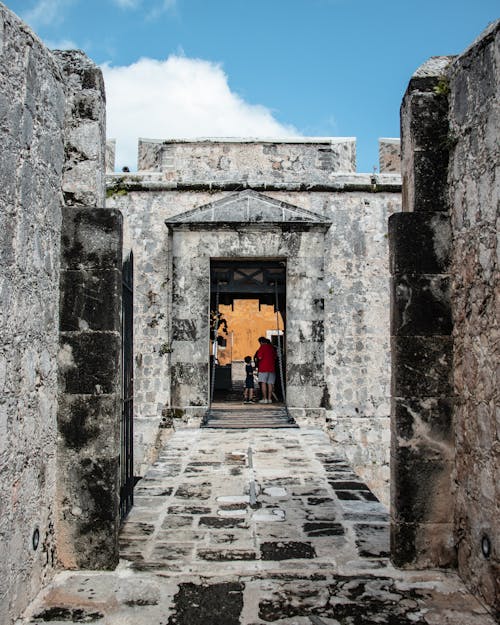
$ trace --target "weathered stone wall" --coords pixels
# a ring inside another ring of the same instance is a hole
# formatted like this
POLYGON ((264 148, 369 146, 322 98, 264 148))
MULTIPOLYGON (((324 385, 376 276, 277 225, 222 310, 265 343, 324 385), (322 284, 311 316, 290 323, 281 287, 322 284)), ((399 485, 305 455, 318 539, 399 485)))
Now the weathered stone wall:
POLYGON ((311 184, 330 180, 332 174, 342 172, 351 173, 356 171, 355 140, 351 138, 331 139, 297 139, 287 140, 258 140, 254 139, 173 141, 164 142, 142 139, 139 143, 138 169, 142 171, 161 171, 164 179, 184 182, 196 180, 207 183, 214 182, 225 182, 235 180, 246 181, 251 185, 255 183, 265 181, 269 183, 276 182, 298 181, 311 184))
POLYGON ((499 20, 466 51, 451 64, 449 71, 449 142, 453 146, 448 177, 448 189, 453 237, 452 260, 452 305, 453 313, 455 410, 454 415, 456 451, 455 539, 457 544, 459 572, 474 591, 479 592, 487 603, 500 612, 500 489, 499 457, 500 451, 498 413, 500 402, 498 372, 500 357, 499 306, 500 288, 498 227, 499 223, 500 101, 500 22, 499 20), (483 538, 491 543, 491 553, 488 557, 482 551, 483 538))
MULTIPOLYGON (((253 187, 266 196, 310 211, 333 224, 324 235, 320 250, 316 242, 304 254, 320 259, 323 267, 316 299, 321 302, 323 382, 310 398, 300 383, 295 394, 297 415, 305 417, 305 401, 337 442, 342 444, 352 462, 384 500, 388 501, 389 453, 389 278, 387 240, 387 217, 400 209, 400 177, 396 174, 381 175, 321 172, 313 192, 308 189, 305 165, 322 144, 311 139, 312 147, 303 143, 304 154, 297 153, 301 145, 297 143, 277 145, 275 151, 284 161, 296 159, 301 167, 275 178, 266 144, 224 141, 212 143, 212 155, 192 170, 188 143, 172 144, 183 151, 175 162, 180 168, 175 178, 156 161, 157 170, 109 177, 107 206, 119 208, 124 215, 124 251, 133 248, 135 261, 135 335, 136 355, 135 378, 135 421, 137 470, 142 473, 150 459, 164 410, 175 403, 170 395, 170 362, 178 356, 172 352, 169 312, 172 303, 172 284, 167 269, 172 263, 172 253, 164 221, 192 209, 227 198, 241 188, 253 187), (236 166, 250 169, 244 161, 245 149, 249 152, 250 164, 260 150, 261 160, 259 180, 252 185, 236 166), (219 173, 219 156, 226 158, 227 170, 219 173), (215 167, 210 185, 210 167, 215 167)), ((244 256, 278 254, 289 255, 288 266, 294 268, 294 252, 283 252, 283 242, 275 244, 273 234, 265 234, 254 244, 244 246, 244 256)), ((214 246, 203 245, 203 257, 234 255, 236 244, 226 232, 221 238, 212 233, 207 236, 214 246)), ((198 249, 187 247, 176 260, 181 272, 189 272, 191 263, 200 263, 198 249)), ((301 342, 291 346, 304 366, 315 350, 307 333, 301 342)), ((204 314, 201 302, 189 299, 189 316, 196 320, 204 314)), ((208 341, 200 334, 201 358, 204 365, 208 359, 208 341)), ((205 157, 211 144, 203 143, 205 157)), ((208 263, 202 274, 208 280, 208 263)), ((199 144, 195 142, 193 150, 198 155, 199 144)), ((166 146, 161 142, 151 142, 158 146, 166 146)), ((296 296, 293 287, 288 296, 296 296)))
MULTIPOLYGON (((59 339, 61 237, 63 204, 104 204, 103 150, 104 140, 104 107, 102 77, 96 67, 80 52, 51 53, 17 17, 0 4, 0 97, 1 177, 0 218, 1 246, 0 311, 2 342, 0 348, 0 482, 1 486, 0 527, 0 622, 10 624, 39 590, 56 565, 61 563, 61 536, 56 495, 67 482, 67 474, 58 445, 58 376, 60 372, 59 339)), ((72 483, 79 486, 81 499, 83 482, 72 483)))
POLYGON ((116 211, 106 209, 65 207, 63 213, 60 314, 59 389, 57 458, 58 476, 56 490, 57 517, 56 526, 58 561, 65 568, 113 568, 118 560, 121 386, 121 267, 122 263, 121 230, 122 216, 116 211))
POLYGON ((390 138, 381 138, 379 141, 379 169, 380 173, 400 173, 401 169, 401 144, 400 139, 390 138))
POLYGON ((393 361, 392 456, 392 552, 395 563, 410 566, 458 565, 461 576, 498 614, 499 608, 499 532, 498 461, 500 446, 498 436, 499 289, 498 244, 499 198, 498 171, 500 24, 497 20, 460 57, 437 57, 424 64, 411 79, 402 107, 403 209, 410 212, 393 216, 390 223, 393 280, 392 307, 393 361))
POLYGON ((56 474, 56 434, 59 264, 61 215, 61 191, 64 148, 65 97, 63 79, 53 57, 36 38, 4 5, 0 5, 0 184, 0 228, 1 238, 0 313, 2 342, 0 348, 0 484, 1 494, 0 517, 0 621, 8 624, 37 592, 43 579, 50 575, 55 562, 54 519, 54 498, 56 474))
POLYGON ((453 448, 451 424, 452 387, 451 382, 452 353, 449 266, 450 229, 446 188, 448 157, 447 95, 440 82, 450 59, 444 57, 431 60, 419 69, 412 77, 403 101, 401 113, 403 167, 403 213, 393 216, 390 221, 392 289, 391 343, 392 347, 391 531, 393 560, 397 565, 427 567, 453 565, 455 558, 453 543, 453 506, 451 477, 453 466, 453 448))

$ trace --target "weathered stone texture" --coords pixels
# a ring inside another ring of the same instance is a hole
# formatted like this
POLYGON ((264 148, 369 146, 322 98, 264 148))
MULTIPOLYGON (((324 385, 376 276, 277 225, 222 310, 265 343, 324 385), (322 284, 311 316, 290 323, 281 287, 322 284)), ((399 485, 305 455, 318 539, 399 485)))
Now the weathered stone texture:
POLYGON ((331 185, 321 191, 298 190, 306 177, 302 170, 317 145, 278 144, 275 151, 283 158, 298 158, 298 170, 291 170, 277 182, 268 166, 273 152, 267 144, 229 142, 194 143, 189 157, 189 143, 167 145, 180 151, 175 164, 175 178, 168 182, 161 171, 109 176, 107 205, 119 208, 124 215, 125 249, 133 249, 135 262, 135 406, 136 470, 141 474, 147 467, 165 409, 173 406, 200 415, 207 404, 209 258, 280 257, 287 259, 287 353, 288 400, 294 416, 326 423, 332 438, 347 447, 350 459, 383 501, 388 501, 388 447, 390 354, 388 337, 389 317, 389 278, 387 244, 387 216, 400 210, 400 197, 393 185, 400 180, 396 174, 378 176, 375 188, 367 174, 349 174, 349 192, 344 192, 345 176, 333 174, 323 179, 331 185), (239 192, 231 184, 249 186, 244 169, 260 163, 258 191, 239 192), (302 219, 332 223, 327 233, 292 229, 293 222, 302 219), (218 159, 221 154, 232 164, 227 178, 219 178, 218 159), (169 238, 164 221, 171 221, 177 232, 169 238), (222 223, 206 224, 213 220, 214 209, 222 223), (172 384, 171 371, 175 378, 175 398, 171 391, 172 384), (190 218, 192 223, 182 228, 179 222, 190 218), (221 182, 212 184, 201 184, 207 179, 221 182), (259 219, 273 223, 256 225, 259 219), (283 219, 289 224, 274 224, 283 219))
POLYGON ((446 181, 448 166, 448 114, 447 83, 443 74, 449 62, 447 56, 427 62, 412 77, 401 107, 403 196, 403 213, 393 215, 389 221, 391 279, 391 349, 392 353, 391 466, 391 549, 393 561, 399 566, 416 567, 450 566, 454 564, 452 478, 454 447, 451 435, 450 407, 452 403, 452 363, 453 355, 449 272, 451 236, 450 220, 446 213, 448 207, 446 181), (437 431, 432 425, 436 420, 442 427, 437 431))
POLYGON ((58 437, 58 481, 56 490, 58 551, 59 561, 67 568, 113 568, 118 557, 119 493, 121 386, 120 366, 121 362, 121 299, 122 219, 118 210, 66 207, 63 211, 61 299, 60 322, 58 437))
POLYGON ((0 180, 2 190, 0 197, 0 318, 2 339, 0 351, 0 622, 8 624, 38 591, 42 579, 50 575, 54 563, 53 496, 55 485, 55 452, 56 422, 59 264, 61 210, 60 205, 61 174, 64 160, 63 128, 64 124, 64 85, 54 59, 41 43, 4 5, 0 5, 0 180), (35 551, 32 540, 37 535, 39 540, 35 551))
POLYGON ((331 139, 304 139, 298 138, 294 140, 258 140, 246 139, 175 141, 163 142, 143 139, 139 141, 139 155, 138 170, 143 171, 160 171, 166 180, 188 183, 199 183, 230 182, 243 179, 251 184, 262 181, 273 182, 303 181, 308 184, 331 180, 332 174, 343 172, 356 172, 356 142, 353 138, 331 139))
POLYGON ((113 173, 115 170, 116 141, 117 140, 111 139, 107 139, 105 147, 105 169, 106 173, 113 173))
POLYGON ((393 504, 392 537, 393 558, 397 564, 446 565, 457 559, 461 577, 499 614, 499 451, 498 427, 499 297, 498 236, 499 204, 498 167, 500 152, 498 141, 500 20, 490 26, 459 58, 441 57, 429 60, 412 78, 402 107, 403 177, 403 209, 417 212, 393 216, 390 223, 393 280, 392 323, 394 357, 392 430, 393 436, 393 504))
POLYGON ((60 66, 65 82, 67 95, 65 110, 66 121, 65 126, 65 160, 63 176, 63 191, 65 204, 71 206, 103 206, 105 197, 105 105, 104 84, 101 70, 82 52, 73 50, 69 51, 57 50, 53 53, 60 66))
MULTIPOLYGON (((0 347, 0 475, 1 479, 0 536, 0 622, 10 623, 37 592, 57 562, 56 542, 61 545, 61 537, 56 535, 55 495, 57 472, 57 446, 59 298, 63 188, 77 161, 87 163, 79 175, 79 193, 95 203, 103 198, 103 174, 95 174, 101 167, 99 153, 104 128, 103 121, 102 85, 85 85, 71 76, 85 66, 87 83, 92 76, 98 83, 99 70, 81 53, 64 52, 54 56, 19 19, 0 3, 0 165, 2 193, 0 199, 0 251, 2 268, 0 282, 0 311, 2 343, 0 347), (101 104, 94 102, 93 93, 100 93, 101 104)), ((78 295, 71 305, 92 323, 96 323, 96 316, 78 295)))
POLYGON ((400 173, 401 169, 401 143, 399 138, 381 138, 379 141, 379 169, 380 173, 389 173, 393 172, 400 173))
POLYGON ((403 193, 403 210, 408 212, 435 211, 446 211, 448 207, 446 191, 446 183, 449 148, 447 83, 445 73, 452 57, 433 57, 419 68, 412 77, 403 100, 401 111, 401 138, 403 193))
POLYGON ((498 235, 499 203, 498 165, 500 161, 499 131, 500 83, 500 21, 497 21, 466 51, 453 62, 449 73, 450 95, 450 132, 453 142, 449 172, 449 199, 453 233, 452 271, 453 275, 452 301, 454 329, 454 382, 456 398, 455 421, 457 458, 454 477, 456 484, 455 534, 458 550, 459 572, 474 591, 479 592, 489 605, 500 611, 500 484, 499 461, 500 446, 498 422, 499 398, 498 365, 500 359, 499 302, 500 292, 498 235), (484 557, 480 543, 485 536, 491 543, 491 556, 484 557))

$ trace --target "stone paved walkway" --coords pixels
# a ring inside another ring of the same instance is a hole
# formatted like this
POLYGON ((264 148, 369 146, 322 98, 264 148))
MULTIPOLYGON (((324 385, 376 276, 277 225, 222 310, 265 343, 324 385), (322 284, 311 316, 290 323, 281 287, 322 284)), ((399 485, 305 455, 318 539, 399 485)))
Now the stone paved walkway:
POLYGON ((82 622, 110 625, 297 625, 495 625, 483 607, 467 593, 457 576, 440 572, 406 572, 393 569, 388 560, 388 512, 332 446, 323 432, 311 429, 285 430, 260 429, 231 431, 187 429, 176 432, 168 442, 154 466, 136 488, 135 504, 121 533, 121 563, 115 572, 63 572, 30 608, 21 624, 82 622))

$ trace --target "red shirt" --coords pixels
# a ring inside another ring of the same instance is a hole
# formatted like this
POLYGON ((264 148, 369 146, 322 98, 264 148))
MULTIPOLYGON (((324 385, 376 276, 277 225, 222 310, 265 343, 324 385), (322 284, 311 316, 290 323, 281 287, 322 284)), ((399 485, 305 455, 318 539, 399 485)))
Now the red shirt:
POLYGON ((275 363, 276 353, 274 348, 271 344, 267 343, 262 343, 256 354, 258 361, 258 366, 259 372, 275 372, 275 363))

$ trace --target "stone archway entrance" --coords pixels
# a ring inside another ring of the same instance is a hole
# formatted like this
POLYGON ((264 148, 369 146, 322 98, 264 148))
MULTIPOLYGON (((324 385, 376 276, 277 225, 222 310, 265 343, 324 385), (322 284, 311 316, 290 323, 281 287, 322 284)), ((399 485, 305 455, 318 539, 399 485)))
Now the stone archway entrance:
POLYGON ((210 317, 209 304, 211 260, 227 262, 267 258, 286 262, 286 307, 288 356, 286 365, 287 397, 291 413, 296 417, 311 413, 319 417, 325 384, 324 367, 324 323, 323 294, 324 235, 330 224, 317 214, 253 191, 246 190, 171 218, 166 222, 169 232, 171 307, 171 407, 189 416, 201 417, 206 413, 209 397, 209 376, 207 350, 210 317))

